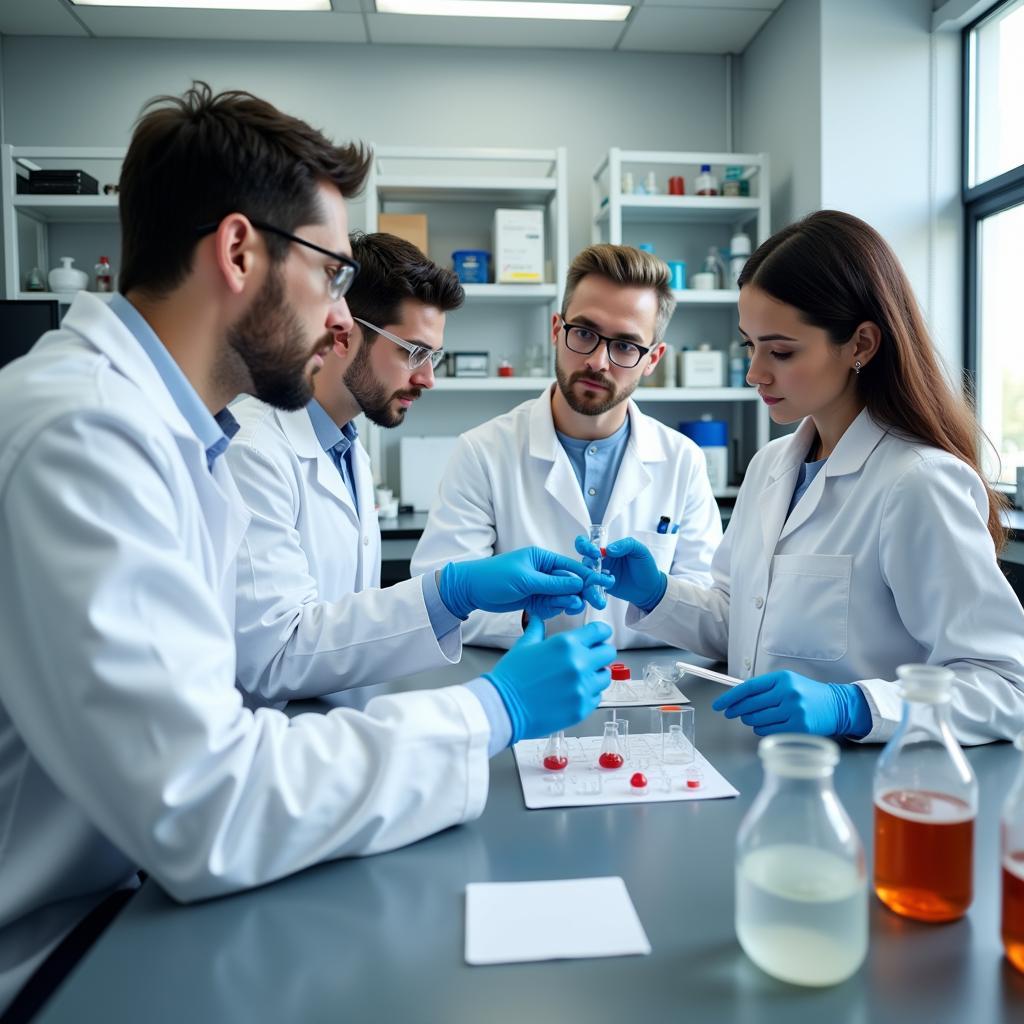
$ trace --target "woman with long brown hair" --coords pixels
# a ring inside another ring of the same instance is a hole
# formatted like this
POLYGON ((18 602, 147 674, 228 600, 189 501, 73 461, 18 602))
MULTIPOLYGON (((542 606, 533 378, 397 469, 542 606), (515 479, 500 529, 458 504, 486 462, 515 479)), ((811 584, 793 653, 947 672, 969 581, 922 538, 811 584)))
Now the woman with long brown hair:
POLYGON ((618 580, 610 593, 631 603, 628 625, 705 656, 728 660, 729 672, 745 680, 717 700, 714 706, 763 734, 802 731, 882 742, 892 734, 902 711, 894 673, 902 663, 930 663, 955 672, 951 719, 962 743, 1013 737, 1024 728, 1024 612, 996 562, 1003 539, 998 497, 981 476, 978 450, 982 433, 968 404, 945 377, 908 280, 891 248, 871 226, 848 214, 822 210, 775 234, 757 249, 740 275, 740 329, 752 359, 747 376, 779 424, 799 423, 795 432, 767 444, 751 461, 728 529, 713 562, 711 589, 663 576, 642 544, 630 537, 609 544, 603 565, 618 580))

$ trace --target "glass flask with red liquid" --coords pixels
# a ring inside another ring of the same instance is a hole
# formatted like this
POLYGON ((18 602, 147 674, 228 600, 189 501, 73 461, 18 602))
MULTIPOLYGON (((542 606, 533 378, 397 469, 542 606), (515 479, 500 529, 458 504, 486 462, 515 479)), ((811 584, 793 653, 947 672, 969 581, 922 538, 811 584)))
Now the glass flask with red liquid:
POLYGON ((964 915, 972 902, 973 832, 978 803, 978 782, 953 734, 948 717, 954 676, 948 668, 928 665, 901 665, 897 670, 904 704, 901 722, 879 757, 874 778, 874 886, 877 896, 891 911, 924 922, 948 922, 964 915))
MULTIPOLYGON (((1001 932, 1006 957, 1017 970, 1024 973, 1024 761, 1023 759, 1016 779, 1003 806, 1001 821, 1002 891, 1002 913, 1001 932)), ((1024 754, 1024 732, 1017 737, 1015 747, 1024 754)))
POLYGON ((601 749, 598 760, 599 767, 606 769, 620 769, 625 762, 619 728, 619 723, 616 719, 604 722, 604 731, 601 749))
POLYGON ((549 771, 562 771, 567 767, 569 759, 564 731, 559 731, 549 736, 542 755, 542 763, 544 768, 549 771))

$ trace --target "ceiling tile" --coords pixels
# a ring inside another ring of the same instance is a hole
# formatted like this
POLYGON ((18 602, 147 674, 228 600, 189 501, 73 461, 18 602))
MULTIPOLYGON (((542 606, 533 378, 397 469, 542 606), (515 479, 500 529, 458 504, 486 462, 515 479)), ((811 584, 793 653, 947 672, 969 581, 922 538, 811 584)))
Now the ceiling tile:
POLYGON ((248 41, 311 42, 338 42, 355 43, 367 41, 363 16, 357 13, 321 12, 288 13, 284 12, 245 12, 155 9, 119 9, 91 7, 78 9, 79 16, 93 34, 99 37, 166 38, 248 41))
POLYGON ((421 16, 385 15, 373 13, 367 16, 371 42, 383 44, 409 44, 584 49, 612 49, 622 33, 624 23, 546 21, 542 23, 524 19, 490 18, 464 18, 421 16))
POLYGON ((622 51, 646 51, 717 54, 742 52, 773 12, 767 10, 707 9, 645 5, 635 11, 618 48, 622 51))
POLYGON ((57 0, 0 0, 0 34, 11 35, 42 35, 87 36, 87 32, 75 17, 57 0))

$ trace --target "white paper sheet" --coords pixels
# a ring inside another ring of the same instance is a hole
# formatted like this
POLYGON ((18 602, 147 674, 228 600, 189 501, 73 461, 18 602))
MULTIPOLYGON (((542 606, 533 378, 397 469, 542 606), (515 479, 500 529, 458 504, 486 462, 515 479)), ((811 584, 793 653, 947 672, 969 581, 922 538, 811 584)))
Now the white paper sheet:
POLYGON ((627 803, 686 801, 737 797, 738 792, 697 749, 694 760, 690 765, 662 764, 659 735, 648 733, 630 736, 624 767, 613 770, 602 769, 596 765, 603 741, 600 736, 566 737, 569 765, 561 772, 549 772, 542 763, 545 740, 523 740, 513 746, 526 808, 537 809, 627 803), (637 770, 645 775, 649 785, 640 791, 630 785, 630 779, 637 770), (695 772, 700 785, 694 789, 688 786, 691 770, 695 772))
POLYGON ((554 959, 603 957, 651 953, 651 948, 622 877, 600 877, 586 879, 501 883, 471 883, 466 886, 466 931, 465 960, 471 965, 521 962, 554 959))

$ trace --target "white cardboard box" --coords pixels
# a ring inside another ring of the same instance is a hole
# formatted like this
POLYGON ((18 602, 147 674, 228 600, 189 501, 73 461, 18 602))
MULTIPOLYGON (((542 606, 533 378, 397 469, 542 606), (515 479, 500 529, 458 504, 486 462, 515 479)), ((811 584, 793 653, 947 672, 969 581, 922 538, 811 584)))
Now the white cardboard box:
POLYGON ((514 209, 496 209, 494 223, 494 263, 496 283, 544 283, 544 213, 540 210, 514 209))
POLYGON ((681 384, 685 387, 724 387, 725 365, 724 353, 717 350, 688 350, 682 352, 681 373, 681 384))
POLYGON ((413 436, 400 438, 400 494, 402 503, 412 505, 416 511, 428 511, 437 493, 439 484, 457 442, 457 436, 413 436))

